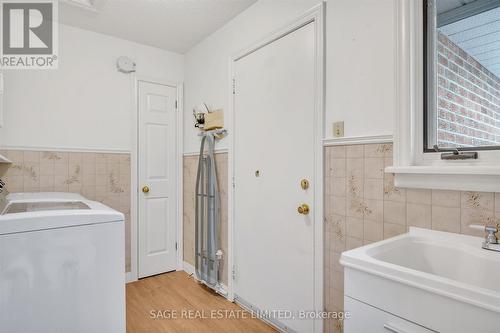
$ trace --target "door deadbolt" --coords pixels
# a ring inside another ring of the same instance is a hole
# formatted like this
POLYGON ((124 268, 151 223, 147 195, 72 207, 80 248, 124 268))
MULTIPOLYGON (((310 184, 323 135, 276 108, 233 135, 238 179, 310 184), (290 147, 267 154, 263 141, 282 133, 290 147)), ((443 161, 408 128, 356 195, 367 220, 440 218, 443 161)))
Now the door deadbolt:
POLYGON ((148 193, 150 190, 151 189, 147 186, 145 186, 142 188, 142 192, 144 193, 148 193))
POLYGON ((302 179, 300 185, 301 183, 301 188, 305 190, 309 188, 310 184, 308 180, 306 179, 302 179))

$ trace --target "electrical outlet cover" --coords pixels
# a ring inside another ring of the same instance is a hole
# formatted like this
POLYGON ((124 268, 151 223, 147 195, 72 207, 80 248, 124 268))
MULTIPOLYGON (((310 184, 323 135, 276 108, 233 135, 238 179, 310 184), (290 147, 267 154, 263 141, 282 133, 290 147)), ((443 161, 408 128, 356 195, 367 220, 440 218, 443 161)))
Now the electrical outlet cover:
POLYGON ((333 136, 337 138, 342 137, 344 137, 344 122, 342 121, 338 122, 333 123, 333 136))

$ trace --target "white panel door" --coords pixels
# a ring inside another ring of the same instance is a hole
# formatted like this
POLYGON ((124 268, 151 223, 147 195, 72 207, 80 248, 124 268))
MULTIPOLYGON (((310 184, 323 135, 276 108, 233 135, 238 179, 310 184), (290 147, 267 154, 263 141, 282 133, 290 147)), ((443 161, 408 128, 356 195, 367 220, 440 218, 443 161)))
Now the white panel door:
POLYGON ((138 272, 139 278, 176 270, 176 234, 175 165, 176 132, 175 123, 176 99, 176 88, 148 82, 139 81, 138 90, 138 170, 139 200, 138 205, 139 215, 139 255, 138 272))
MULTIPOLYGON (((235 271, 234 290, 236 299, 254 306, 262 310, 285 310, 297 316, 300 311, 312 311, 314 307, 314 210, 314 185, 315 69, 315 23, 312 22, 240 59, 235 62, 234 137, 234 231, 235 271), (299 214, 297 207, 305 203, 312 209, 308 215, 299 214), (312 185, 306 190, 301 188, 301 179, 308 179, 312 185)), ((313 332, 313 322, 309 320, 274 318, 295 332, 313 332)))

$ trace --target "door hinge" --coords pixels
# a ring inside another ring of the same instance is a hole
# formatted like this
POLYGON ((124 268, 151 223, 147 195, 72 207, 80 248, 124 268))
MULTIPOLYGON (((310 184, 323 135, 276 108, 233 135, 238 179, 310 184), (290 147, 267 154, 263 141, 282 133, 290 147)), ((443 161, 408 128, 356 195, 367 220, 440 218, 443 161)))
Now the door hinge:
POLYGON ((178 248, 178 244, 176 241, 175 245, 175 249, 177 252, 178 248))
POLYGON ((236 270, 235 266, 233 266, 232 271, 232 279, 235 280, 236 278, 236 270))
POLYGON ((235 78, 233 78, 232 81, 232 87, 233 95, 235 95, 235 78))
POLYGON ((232 187, 235 188, 235 181, 233 176, 232 179, 232 187))
POLYGON ((175 104, 175 109, 178 109, 178 102, 176 99, 175 104))

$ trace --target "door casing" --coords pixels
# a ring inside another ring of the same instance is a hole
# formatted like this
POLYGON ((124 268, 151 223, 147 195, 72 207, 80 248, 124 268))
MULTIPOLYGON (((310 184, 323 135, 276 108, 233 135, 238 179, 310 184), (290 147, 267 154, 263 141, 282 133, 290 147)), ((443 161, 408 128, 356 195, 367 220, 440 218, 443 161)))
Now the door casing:
MULTIPOLYGON (((324 27, 325 3, 320 3, 286 26, 247 48, 242 50, 231 57, 230 62, 230 75, 229 82, 231 82, 229 94, 228 130, 230 134, 235 127, 234 89, 235 67, 236 61, 249 54, 314 21, 316 28, 315 35, 316 43, 315 78, 316 92, 314 114, 314 135, 315 139, 314 150, 314 176, 311 182, 314 189, 314 204, 312 208, 316 211, 314 222, 314 311, 320 312, 324 310, 323 302, 324 296, 323 286, 324 274, 324 242, 323 238, 324 230, 324 200, 323 183, 324 179, 323 156, 324 123, 325 113, 324 109, 325 101, 325 79, 324 72, 325 66, 324 27)), ((234 178, 235 166, 233 158, 235 147, 234 136, 230 137, 228 151, 228 183, 230 187, 228 194, 228 265, 229 269, 228 290, 228 299, 234 302, 234 285, 231 272, 234 268, 234 178)), ((314 333, 323 333, 323 320, 317 318, 314 323, 314 333)))
POLYGON ((130 213, 131 221, 131 270, 127 275, 126 279, 127 283, 138 280, 138 266, 139 255, 138 236, 139 228, 138 203, 140 190, 138 180, 138 113, 139 109, 138 98, 139 81, 175 87, 177 91, 177 107, 175 116, 176 136, 175 164, 176 166, 175 174, 176 212, 175 216, 177 252, 177 270, 183 270, 183 175, 183 83, 179 82, 173 82, 151 77, 137 75, 133 74, 132 89, 134 93, 134 100, 132 108, 132 138, 131 161, 131 209, 130 213))

